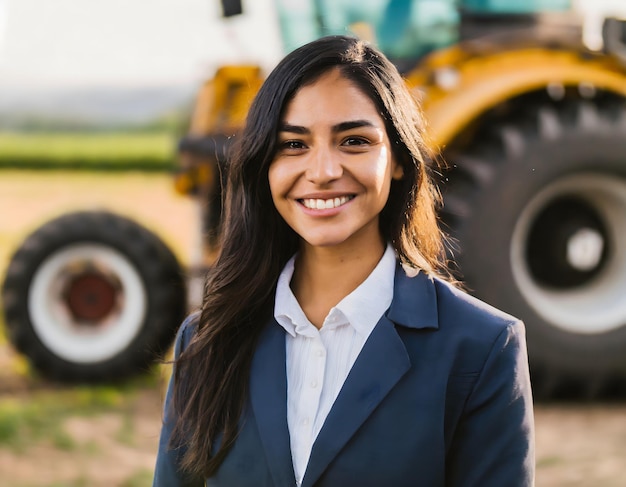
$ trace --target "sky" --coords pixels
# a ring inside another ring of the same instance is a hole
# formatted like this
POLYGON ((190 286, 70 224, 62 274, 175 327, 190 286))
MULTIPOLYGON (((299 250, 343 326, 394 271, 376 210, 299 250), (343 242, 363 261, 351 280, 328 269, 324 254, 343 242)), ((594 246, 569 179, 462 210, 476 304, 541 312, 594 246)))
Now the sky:
MULTIPOLYGON (((272 0, 244 0, 245 15, 226 19, 220 18, 220 9, 218 0, 0 0, 0 87, 58 87, 69 88, 89 86, 151 86, 181 84, 197 81, 211 74, 219 64, 238 62, 258 62, 269 70, 280 57, 282 52, 272 0)), ((574 0, 590 13, 604 8, 624 8, 626 0, 574 0)))
MULTIPOLYGON (((190 94, 203 81, 211 76, 219 65, 237 63, 259 64, 268 72, 283 55, 274 0, 243 0, 245 14, 227 19, 222 18, 219 2, 215 0, 0 0, 0 110, 26 103, 39 107, 49 102, 51 112, 58 111, 59 106, 66 107, 67 96, 53 103, 48 93, 69 93, 101 89, 112 90, 186 89, 190 94)), ((596 16, 596 28, 587 32, 590 43, 599 42, 599 13, 604 9, 619 11, 626 17, 626 0, 574 0, 591 20, 596 16)), ((90 111, 88 104, 81 99, 75 103, 90 111)), ((311 0, 282 0, 296 4, 311 0)), ((101 100, 100 107, 114 109, 101 100)))
POLYGON ((271 0, 250 0, 244 3, 247 15, 221 19, 219 1, 209 0, 0 0, 0 88, 77 88, 102 86, 125 87, 175 85, 197 81, 209 76, 219 64, 231 62, 256 62, 270 68, 281 56, 281 46, 271 0))

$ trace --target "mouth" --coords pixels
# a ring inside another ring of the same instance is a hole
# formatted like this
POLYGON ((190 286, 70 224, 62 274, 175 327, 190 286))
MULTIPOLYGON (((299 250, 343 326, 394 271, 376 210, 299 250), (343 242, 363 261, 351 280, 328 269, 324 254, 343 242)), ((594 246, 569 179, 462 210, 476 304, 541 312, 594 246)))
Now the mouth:
POLYGON ((320 210, 337 208, 344 205, 351 200, 354 199, 355 195, 348 195, 344 196, 326 199, 310 198, 298 199, 298 202, 304 206, 309 209, 315 209, 320 210))

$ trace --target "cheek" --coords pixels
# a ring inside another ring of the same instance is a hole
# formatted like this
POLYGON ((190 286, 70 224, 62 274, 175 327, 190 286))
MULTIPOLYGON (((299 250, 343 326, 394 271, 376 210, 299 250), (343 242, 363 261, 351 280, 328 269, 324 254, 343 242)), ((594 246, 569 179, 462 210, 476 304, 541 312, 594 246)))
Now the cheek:
POLYGON ((292 186, 290 172, 287 164, 281 164, 279 161, 271 164, 268 173, 268 179, 271 197, 275 207, 281 216, 286 217, 283 213, 285 209, 286 198, 292 186))
POLYGON ((372 176, 374 185, 382 195, 387 195, 390 187, 394 166, 390 152, 385 147, 379 154, 375 166, 374 165, 375 170, 372 176))
POLYGON ((268 175, 268 179, 270 190, 271 195, 273 200, 276 201, 276 199, 282 192, 284 188, 284 171, 279 163, 272 163, 269 168, 268 175))

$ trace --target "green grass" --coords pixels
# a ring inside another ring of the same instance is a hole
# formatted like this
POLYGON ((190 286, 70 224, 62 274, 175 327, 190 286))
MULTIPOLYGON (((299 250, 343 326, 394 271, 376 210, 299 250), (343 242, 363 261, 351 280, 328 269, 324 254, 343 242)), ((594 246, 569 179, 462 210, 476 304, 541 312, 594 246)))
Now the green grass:
POLYGON ((537 460, 537 462, 536 467, 539 469, 548 467, 557 466, 564 463, 564 459, 560 457, 556 456, 551 456, 547 457, 544 457, 537 460))
POLYGON ((116 435, 116 438, 119 443, 127 446, 132 447, 135 445, 135 430, 132 413, 130 410, 127 409, 122 412, 122 422, 121 426, 116 435))
POLYGON ((176 136, 169 132, 142 133, 28 133, 6 132, 0 134, 0 168, 35 169, 109 170, 117 171, 124 170, 166 171, 173 169, 176 136))
POLYGON ((64 423, 67 418, 74 416, 89 416, 108 411, 118 411, 124 408, 128 401, 133 397, 132 386, 117 388, 106 386, 98 387, 79 387, 74 389, 57 391, 46 391, 35 393, 27 399, 15 398, 3 398, 0 402, 0 447, 5 447, 18 452, 23 451, 32 444, 45 439, 51 442, 54 447, 63 450, 70 451, 76 448, 75 442, 64 429, 64 423))
POLYGON ((141 469, 136 472, 123 483, 121 487, 148 487, 152 485, 153 475, 152 471, 141 469))

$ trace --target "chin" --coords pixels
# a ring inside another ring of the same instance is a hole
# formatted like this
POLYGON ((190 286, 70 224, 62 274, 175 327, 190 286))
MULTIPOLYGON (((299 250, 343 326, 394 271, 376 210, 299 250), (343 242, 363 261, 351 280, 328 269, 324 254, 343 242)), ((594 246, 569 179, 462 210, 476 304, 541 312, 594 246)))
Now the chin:
POLYGON ((345 236, 337 236, 325 235, 321 236, 317 235, 318 236, 304 236, 303 239, 309 246, 314 247, 319 247, 324 248, 336 246, 340 245, 344 243, 349 239, 345 236))

